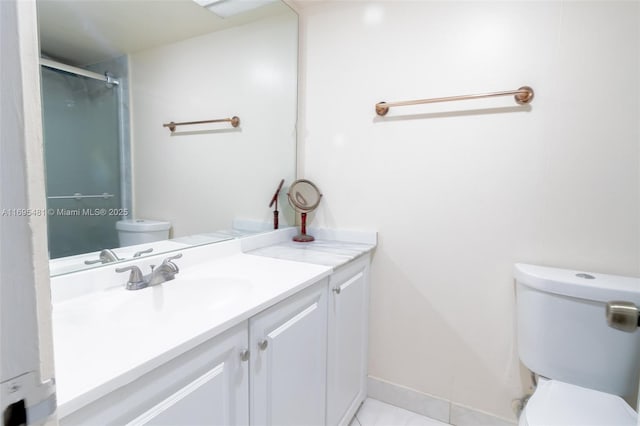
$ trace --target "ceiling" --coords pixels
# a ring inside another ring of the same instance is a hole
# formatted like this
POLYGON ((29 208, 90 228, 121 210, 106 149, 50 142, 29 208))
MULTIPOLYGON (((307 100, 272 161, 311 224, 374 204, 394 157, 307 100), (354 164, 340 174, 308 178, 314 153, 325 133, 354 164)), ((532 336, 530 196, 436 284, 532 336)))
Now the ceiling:
POLYGON ((190 0, 37 0, 41 50, 44 55, 71 65, 84 66, 97 63, 126 54, 148 49, 243 24, 268 16, 279 14, 288 8, 284 3, 276 2, 224 19, 212 13, 190 0))

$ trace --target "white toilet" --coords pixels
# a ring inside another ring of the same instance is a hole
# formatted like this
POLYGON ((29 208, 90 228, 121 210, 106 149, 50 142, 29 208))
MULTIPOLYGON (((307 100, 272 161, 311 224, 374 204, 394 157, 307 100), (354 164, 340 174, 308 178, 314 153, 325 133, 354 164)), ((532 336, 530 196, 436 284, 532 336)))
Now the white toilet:
POLYGON ((608 327, 605 315, 605 304, 609 301, 628 301, 640 306, 640 279, 600 274, 586 274, 581 272, 516 263, 515 268, 518 332, 518 347, 520 359, 527 368, 540 376, 536 390, 527 403, 520 417, 519 426, 637 426, 638 415, 621 396, 632 400, 638 389, 640 365, 640 330, 630 333, 608 327))
POLYGON ((163 221, 143 219, 126 219, 116 222, 116 228, 118 232, 119 243, 121 247, 129 246, 168 239, 171 223, 167 221, 163 221))

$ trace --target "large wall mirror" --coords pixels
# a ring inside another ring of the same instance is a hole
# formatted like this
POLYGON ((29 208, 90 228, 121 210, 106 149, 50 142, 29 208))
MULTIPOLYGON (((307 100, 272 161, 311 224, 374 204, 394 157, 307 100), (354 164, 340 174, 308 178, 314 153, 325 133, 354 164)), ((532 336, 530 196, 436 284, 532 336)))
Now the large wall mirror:
MULTIPOLYGON (((268 205, 282 178, 286 180, 279 205, 283 205, 287 185, 295 179, 297 90, 298 15, 280 0, 160 0, 38 0, 44 139, 50 260, 52 275, 181 248, 189 244, 210 243, 266 228, 273 215, 268 205), (238 127, 227 121, 177 126, 173 131, 163 124, 225 119, 238 116, 238 127), (145 232, 164 236, 163 240, 144 244, 145 232)), ((284 206, 280 215, 280 224, 293 223, 293 213, 284 206)))

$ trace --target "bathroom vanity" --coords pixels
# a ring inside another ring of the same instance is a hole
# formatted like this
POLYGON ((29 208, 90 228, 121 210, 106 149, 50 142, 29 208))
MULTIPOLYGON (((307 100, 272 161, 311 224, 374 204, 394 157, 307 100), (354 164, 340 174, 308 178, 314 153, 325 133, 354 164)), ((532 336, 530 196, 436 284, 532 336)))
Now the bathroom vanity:
MULTIPOLYGON (((375 234, 321 232, 317 241, 306 245, 289 241, 295 230, 286 229, 181 251, 180 271, 172 281, 135 291, 125 291, 126 274, 115 274, 113 265, 52 278, 54 310, 53 320, 58 398, 58 417, 61 425, 84 424, 152 425, 183 424, 217 425, 250 424, 348 424, 366 394, 367 311, 370 254, 375 246, 375 234)), ((159 264, 167 254, 130 262, 148 272, 150 264, 159 264)))

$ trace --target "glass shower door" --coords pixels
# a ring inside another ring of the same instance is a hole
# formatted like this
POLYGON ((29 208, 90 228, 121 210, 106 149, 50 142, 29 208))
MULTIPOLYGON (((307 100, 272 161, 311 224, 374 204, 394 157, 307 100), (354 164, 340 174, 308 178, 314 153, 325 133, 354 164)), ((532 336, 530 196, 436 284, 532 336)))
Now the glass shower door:
POLYGON ((42 93, 47 202, 49 249, 50 259, 117 247, 118 241, 115 225, 122 215, 119 107, 118 88, 104 82, 65 72, 42 67, 42 93))

